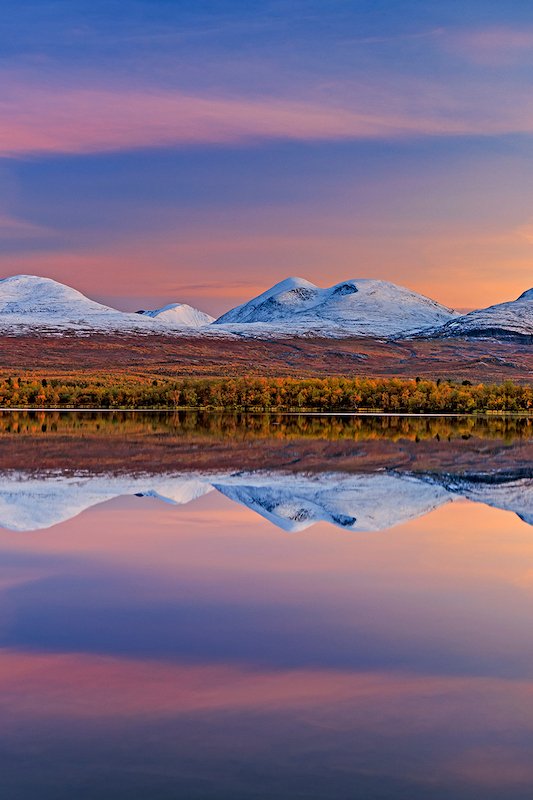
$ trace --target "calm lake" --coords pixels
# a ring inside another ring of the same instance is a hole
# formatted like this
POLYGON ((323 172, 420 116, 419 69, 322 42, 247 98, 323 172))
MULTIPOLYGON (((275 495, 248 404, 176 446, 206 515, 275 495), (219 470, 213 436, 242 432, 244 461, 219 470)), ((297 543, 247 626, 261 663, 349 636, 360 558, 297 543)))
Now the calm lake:
POLYGON ((2 796, 10 800, 230 800, 303 798, 313 800, 531 800, 533 772, 533 421, 524 419, 307 417, 145 413, 1 413, 0 424, 0 755, 2 796))

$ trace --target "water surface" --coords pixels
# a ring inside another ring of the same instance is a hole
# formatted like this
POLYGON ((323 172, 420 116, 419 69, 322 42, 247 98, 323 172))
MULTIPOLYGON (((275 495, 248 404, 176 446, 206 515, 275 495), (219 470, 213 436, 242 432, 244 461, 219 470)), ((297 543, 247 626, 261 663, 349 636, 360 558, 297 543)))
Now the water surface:
POLYGON ((533 612, 533 442, 528 421, 355 419, 174 415, 33 414, 3 415, 0 419, 0 707, 0 759, 4 795, 13 800, 80 798, 318 798, 447 798, 530 798, 533 778, 533 612))

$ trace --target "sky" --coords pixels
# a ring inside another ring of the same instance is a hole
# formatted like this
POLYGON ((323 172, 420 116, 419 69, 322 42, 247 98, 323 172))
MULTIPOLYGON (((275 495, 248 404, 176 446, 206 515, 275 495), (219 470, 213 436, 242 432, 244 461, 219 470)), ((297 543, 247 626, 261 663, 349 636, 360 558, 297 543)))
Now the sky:
POLYGON ((533 5, 525 0, 234 0, 0 0, 0 276, 29 272, 66 282, 93 298, 128 311, 182 301, 217 315, 292 274, 325 286, 350 278, 379 278, 410 287, 454 308, 467 309, 513 299, 533 285, 533 5))

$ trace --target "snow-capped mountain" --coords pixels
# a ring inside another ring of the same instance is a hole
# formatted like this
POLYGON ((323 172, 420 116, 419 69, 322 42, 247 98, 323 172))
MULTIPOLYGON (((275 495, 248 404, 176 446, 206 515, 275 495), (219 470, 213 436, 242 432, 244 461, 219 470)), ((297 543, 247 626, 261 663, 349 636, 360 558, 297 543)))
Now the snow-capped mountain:
POLYGON ((168 307, 147 315, 123 312, 91 300, 80 292, 53 279, 30 275, 17 275, 0 280, 0 329, 29 331, 37 329, 44 331, 91 331, 98 330, 120 332, 129 331, 149 333, 166 331, 170 328, 178 330, 190 325, 197 327, 202 316, 212 319, 187 305, 185 311, 176 313, 168 307))
POLYGON ((487 308, 473 311, 448 322, 441 328, 434 333, 438 336, 460 336, 501 338, 510 337, 526 337, 533 341, 533 288, 526 291, 515 300, 494 305, 487 308))
POLYGON ((283 530, 292 532, 301 531, 318 522, 326 522, 350 531, 359 532, 384 530, 424 515, 449 502, 464 498, 517 514, 526 523, 533 524, 533 479, 524 477, 486 480, 482 477, 458 478, 446 475, 397 473, 374 473, 366 474, 324 473, 316 475, 269 472, 235 473, 180 473, 157 475, 116 476, 112 475, 74 476, 47 473, 41 477, 30 473, 10 471, 0 475, 0 527, 18 531, 43 529, 74 517, 92 506, 123 495, 152 498, 175 505, 183 505, 215 489, 228 498, 252 510, 283 530))
POLYGON ((325 289, 320 288, 305 279, 297 278, 288 278, 251 300, 222 315, 215 323, 235 332, 260 335, 271 333, 310 334, 338 336, 349 335, 384 337, 392 337, 419 332, 429 328, 440 326, 457 316, 456 312, 424 296, 410 290, 385 281, 366 279, 348 280, 325 289))
POLYGON ((215 318, 206 313, 187 304, 179 303, 173 303, 158 309, 152 310, 143 310, 136 313, 155 319, 159 322, 172 327, 182 327, 182 326, 199 328, 214 322, 215 318))

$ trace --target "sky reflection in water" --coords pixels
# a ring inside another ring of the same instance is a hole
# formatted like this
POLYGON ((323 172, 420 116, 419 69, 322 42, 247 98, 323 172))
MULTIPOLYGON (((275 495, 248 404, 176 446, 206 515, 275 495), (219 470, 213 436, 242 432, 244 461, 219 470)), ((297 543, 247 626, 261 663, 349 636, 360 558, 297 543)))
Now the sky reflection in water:
POLYGON ((533 528, 511 512, 460 499, 394 528, 366 534, 321 523, 291 534, 217 492, 211 492, 177 508, 150 497, 121 497, 96 506, 49 529, 31 532, 0 531, 0 709, 0 753, 4 794, 11 800, 81 798, 374 798, 527 798, 533 778, 533 644, 530 625, 533 590, 533 528))

